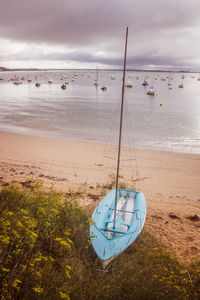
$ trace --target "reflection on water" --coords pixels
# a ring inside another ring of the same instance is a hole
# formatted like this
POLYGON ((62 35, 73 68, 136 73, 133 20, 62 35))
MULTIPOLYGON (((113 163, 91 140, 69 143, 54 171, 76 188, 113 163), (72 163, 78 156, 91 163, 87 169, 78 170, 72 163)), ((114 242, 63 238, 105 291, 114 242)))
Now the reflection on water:
MULTIPOLYGON (((96 71, 51 71, 41 72, 0 72, 0 78, 4 78, 0 82, 0 129, 16 132, 31 134, 100 141, 105 142, 112 139, 113 144, 117 142, 122 79, 122 71, 102 71, 98 73, 99 86, 95 86, 96 71), (16 75, 22 84, 16 85, 9 79, 16 75), (66 89, 61 89, 62 83, 66 83, 66 89), (35 86, 36 81, 40 83, 40 87, 35 86), (108 87, 106 91, 102 90, 102 86, 108 87), (31 79, 33 81, 28 84, 27 79, 31 79), (47 83, 51 79, 53 83, 47 83)), ((186 73, 183 80, 181 73, 148 72, 150 73, 128 71, 126 80, 134 84, 132 88, 126 88, 123 139, 124 144, 133 145, 139 147, 193 153, 200 153, 200 81, 197 80, 198 76, 194 74, 186 73), (155 96, 146 95, 148 87, 142 85, 145 79, 154 87, 155 96), (185 88, 177 87, 182 82, 185 88)))

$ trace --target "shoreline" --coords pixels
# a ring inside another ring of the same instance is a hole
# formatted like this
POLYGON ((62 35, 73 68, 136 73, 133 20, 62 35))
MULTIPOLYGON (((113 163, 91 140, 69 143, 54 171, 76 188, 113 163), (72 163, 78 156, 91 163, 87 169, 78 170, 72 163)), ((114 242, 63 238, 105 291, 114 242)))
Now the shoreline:
MULTIPOLYGON (((147 218, 144 228, 155 236, 169 248, 173 250, 179 259, 187 262, 200 257, 200 221, 191 221, 186 217, 197 215, 200 217, 200 155, 134 148, 125 147, 124 158, 129 158, 122 161, 121 176, 120 180, 129 185, 134 185, 136 189, 143 192, 146 198, 147 204, 147 218), (130 155, 133 155, 135 160, 130 160, 130 155)), ((80 204, 93 210, 102 197, 102 186, 110 182, 115 171, 116 160, 110 159, 106 159, 106 155, 111 157, 115 156, 116 147, 112 146, 108 149, 106 145, 99 143, 56 138, 43 137, 0 131, 0 185, 5 187, 7 183, 20 183, 25 186, 30 178, 37 179, 43 179, 45 187, 49 188, 54 181, 56 190, 68 193, 69 189, 80 192, 81 196, 79 200, 80 204)))
MULTIPOLYGON (((7 133, 19 135, 30 136, 52 139, 65 140, 73 142, 78 142, 96 144, 104 145, 105 147, 106 141, 101 140, 97 140, 78 137, 63 136, 53 135, 49 133, 50 134, 46 133, 48 132, 42 133, 42 131, 38 132, 33 132, 35 131, 29 132, 30 133, 16 131, 12 129, 11 130, 2 128, 0 128, 0 133, 7 133)), ((145 146, 125 145, 124 147, 128 148, 127 147, 139 150, 147 150, 161 152, 174 153, 181 154, 196 155, 200 155, 200 151, 199 153, 194 151, 193 149, 193 152, 187 152, 171 149, 173 148, 167 148, 163 146, 163 148, 156 148, 145 146)), ((119 142, 115 142, 117 143, 112 146, 117 146, 119 142)), ((195 148, 194 146, 191 147, 195 148)), ((37 131, 37 130, 38 129, 34 130, 37 131)))

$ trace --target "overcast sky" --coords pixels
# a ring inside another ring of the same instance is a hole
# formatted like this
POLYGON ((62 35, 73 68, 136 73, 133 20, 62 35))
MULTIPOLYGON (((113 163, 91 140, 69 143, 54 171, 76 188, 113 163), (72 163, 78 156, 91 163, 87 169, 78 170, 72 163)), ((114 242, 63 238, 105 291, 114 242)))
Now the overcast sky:
POLYGON ((97 64, 101 68, 121 68, 124 50, 125 28, 129 26, 128 55, 128 68, 147 69, 188 70, 200 71, 200 0, 0 0, 0 66, 18 68, 16 67, 66 68, 96 68, 97 64))

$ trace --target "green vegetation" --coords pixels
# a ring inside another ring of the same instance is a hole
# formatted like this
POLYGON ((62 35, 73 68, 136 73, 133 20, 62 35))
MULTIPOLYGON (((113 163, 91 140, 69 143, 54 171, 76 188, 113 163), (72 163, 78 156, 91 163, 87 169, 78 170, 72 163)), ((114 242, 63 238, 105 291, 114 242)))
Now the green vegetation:
POLYGON ((101 263, 94 252, 89 239, 90 214, 78 206, 72 191, 67 199, 65 195, 56 193, 53 189, 48 193, 43 192, 41 185, 37 181, 31 189, 26 190, 15 187, 9 187, 0 191, 0 299, 70 299, 117 299, 200 299, 200 261, 194 263, 189 266, 180 265, 173 256, 148 233, 142 232, 134 244, 112 262, 106 271, 102 270, 101 263))

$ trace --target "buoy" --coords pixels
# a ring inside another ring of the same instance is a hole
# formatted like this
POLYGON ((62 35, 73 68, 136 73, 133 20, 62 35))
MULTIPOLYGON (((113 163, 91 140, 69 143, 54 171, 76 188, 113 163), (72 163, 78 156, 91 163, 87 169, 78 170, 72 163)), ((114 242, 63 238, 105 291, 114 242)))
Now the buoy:
POLYGON ((160 107, 164 106, 162 105, 164 104, 160 103, 160 107))

